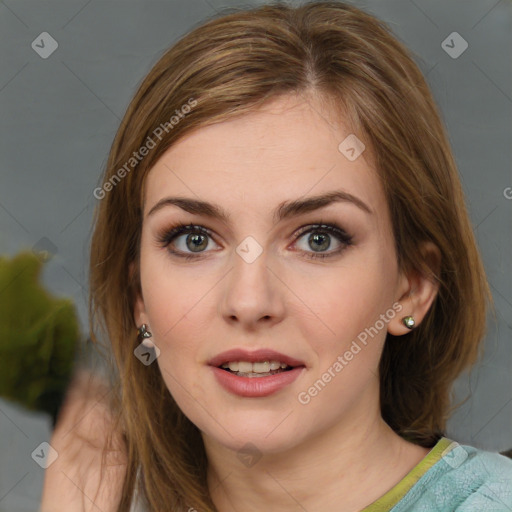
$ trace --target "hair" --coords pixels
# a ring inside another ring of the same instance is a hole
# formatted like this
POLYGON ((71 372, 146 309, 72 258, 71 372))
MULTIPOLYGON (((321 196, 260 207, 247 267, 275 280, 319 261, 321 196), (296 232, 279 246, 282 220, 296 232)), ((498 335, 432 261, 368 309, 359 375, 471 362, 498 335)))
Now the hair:
POLYGON ((207 459, 199 429, 183 414, 167 389, 157 364, 144 366, 132 354, 139 343, 134 318, 134 300, 140 289, 139 257, 142 222, 144 180, 154 163, 178 140, 195 129, 247 114, 285 93, 316 97, 353 130, 370 151, 387 199, 400 271, 421 273, 438 283, 437 296, 421 324, 405 336, 387 335, 379 367, 381 412, 383 418, 399 436, 424 447, 432 447, 443 434, 450 411, 452 383, 458 375, 477 361, 486 327, 487 300, 493 303, 465 204, 458 172, 442 120, 425 79, 408 50, 383 22, 359 9, 341 2, 323 1, 293 7, 282 3, 229 12, 204 21, 167 50, 144 78, 126 112, 111 148, 103 178, 103 197, 96 207, 90 257, 90 315, 91 339, 100 341, 94 330, 100 327, 110 342, 115 363, 115 413, 127 450, 127 468, 119 510, 128 512, 135 487, 151 510, 187 510, 216 511, 206 484, 207 459), (435 270, 424 249, 424 242, 435 243, 441 254, 440 268, 435 270), (151 140, 155 144, 142 159, 133 156, 151 140))

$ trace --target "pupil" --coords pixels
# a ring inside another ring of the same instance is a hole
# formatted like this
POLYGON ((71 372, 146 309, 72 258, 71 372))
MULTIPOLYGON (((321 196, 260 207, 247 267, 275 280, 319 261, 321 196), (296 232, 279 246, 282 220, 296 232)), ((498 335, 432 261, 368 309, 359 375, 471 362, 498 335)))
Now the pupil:
POLYGON ((198 234, 192 234, 187 237, 187 238, 187 245, 189 249, 195 252, 199 252, 200 250, 205 248, 207 245, 206 237, 204 235, 198 234), (189 246, 188 243, 190 241, 192 241, 193 246, 189 246), (200 240, 202 237, 202 244, 200 240), (205 243, 206 240, 206 245, 205 243))
POLYGON ((328 249, 330 244, 328 237, 324 234, 314 234, 310 236, 310 241, 312 240, 317 244, 319 240, 320 242, 320 246, 316 245, 321 249, 328 249), (324 242, 322 245, 322 241, 324 242))

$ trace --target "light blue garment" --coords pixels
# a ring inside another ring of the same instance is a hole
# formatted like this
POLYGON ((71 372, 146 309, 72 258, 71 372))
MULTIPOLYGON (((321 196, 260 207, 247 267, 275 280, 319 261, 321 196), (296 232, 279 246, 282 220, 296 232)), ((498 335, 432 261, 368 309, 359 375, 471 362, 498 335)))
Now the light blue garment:
POLYGON ((512 511, 512 460, 502 455, 459 444, 446 438, 442 438, 417 466, 400 482, 381 498, 366 508, 361 512, 503 512, 512 511))

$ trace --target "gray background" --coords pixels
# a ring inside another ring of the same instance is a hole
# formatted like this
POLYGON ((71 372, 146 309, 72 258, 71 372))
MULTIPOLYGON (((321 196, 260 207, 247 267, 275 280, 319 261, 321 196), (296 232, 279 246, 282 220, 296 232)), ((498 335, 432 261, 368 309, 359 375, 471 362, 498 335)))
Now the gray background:
MULTIPOLYGON (((71 297, 76 304, 85 334, 87 322, 87 262, 94 198, 92 192, 97 185, 117 126, 138 84, 160 56, 178 38, 208 16, 226 6, 244 7, 265 3, 206 0, 158 1, 106 1, 102 0, 26 1, 0 0, 0 115, 0 254, 12 255, 48 239, 56 248, 55 256, 44 266, 43 282, 55 295, 71 297), (48 59, 42 59, 30 45, 43 32, 48 32, 58 43, 58 48, 48 59)), ((451 418, 448 435, 460 442, 495 451, 512 448, 512 288, 512 200, 506 198, 506 188, 512 186, 511 165, 512 61, 511 57, 512 7, 510 0, 376 0, 354 3, 388 22, 396 35, 414 52, 442 110, 469 203, 471 217, 482 252, 496 304, 497 322, 490 321, 483 360, 471 372, 458 380, 455 387, 457 398, 471 397, 451 418), (440 45, 455 30, 469 43, 468 49, 455 60, 440 45)), ((40 443, 50 439, 51 423, 45 414, 30 414, 2 399, 0 405, 0 510, 19 511, 37 510, 44 473, 29 455, 40 443)))

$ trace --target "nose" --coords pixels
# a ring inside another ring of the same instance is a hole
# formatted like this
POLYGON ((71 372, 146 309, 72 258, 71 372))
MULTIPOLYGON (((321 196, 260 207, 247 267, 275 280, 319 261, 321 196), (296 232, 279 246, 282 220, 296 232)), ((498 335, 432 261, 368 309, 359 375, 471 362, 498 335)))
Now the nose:
POLYGON ((284 298, 286 287, 282 280, 278 277, 279 273, 273 266, 265 250, 253 261, 245 259, 236 252, 233 256, 233 266, 226 277, 222 290, 222 296, 219 302, 219 312, 226 321, 234 325, 238 324, 247 330, 254 330, 263 325, 269 327, 283 320, 285 311, 284 298))

